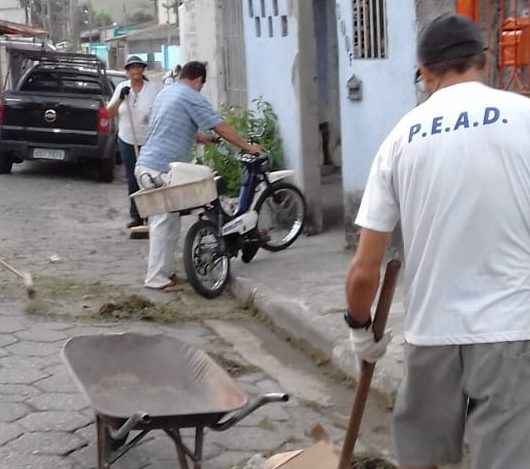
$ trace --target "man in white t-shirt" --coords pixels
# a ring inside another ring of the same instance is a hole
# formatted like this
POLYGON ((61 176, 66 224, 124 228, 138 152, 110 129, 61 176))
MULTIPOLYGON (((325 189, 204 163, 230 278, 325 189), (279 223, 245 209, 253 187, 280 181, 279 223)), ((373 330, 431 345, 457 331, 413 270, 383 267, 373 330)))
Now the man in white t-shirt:
POLYGON ((473 469, 527 469, 530 465, 530 446, 526 440, 530 432, 530 100, 519 95, 493 89, 480 82, 485 63, 484 45, 478 26, 463 16, 443 15, 428 26, 419 39, 418 52, 421 76, 431 97, 403 118, 383 143, 374 161, 356 222, 362 228, 359 245, 347 278, 348 316, 353 347, 359 359, 374 362, 383 355, 390 338, 388 334, 379 344, 374 342, 369 313, 379 285, 381 263, 393 229, 401 219, 405 258, 404 286, 406 291, 405 346, 405 372, 394 411, 394 436, 396 455, 402 469, 432 469, 461 461, 464 430, 468 435, 473 469))
MULTIPOLYGON (((139 56, 130 56, 125 65, 125 69, 129 79, 118 84, 112 97, 107 107, 111 118, 117 116, 119 120, 118 139, 118 145, 121 157, 125 165, 129 195, 139 190, 134 172, 138 151, 145 142, 152 106, 160 87, 147 80, 144 74, 147 65, 139 56)), ((130 199, 130 221, 126 227, 131 228, 142 225, 143 221, 138 212, 134 200, 130 199)))

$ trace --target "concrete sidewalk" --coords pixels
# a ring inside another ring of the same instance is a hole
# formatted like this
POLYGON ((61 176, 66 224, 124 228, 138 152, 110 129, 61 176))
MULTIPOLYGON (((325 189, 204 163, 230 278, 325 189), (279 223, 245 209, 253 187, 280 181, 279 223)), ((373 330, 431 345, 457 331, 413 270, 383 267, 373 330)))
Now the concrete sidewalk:
MULTIPOLYGON (((344 290, 346 274, 353 252, 345 250, 344 231, 340 226, 331 231, 317 236, 300 238, 291 248, 279 253, 271 253, 261 250, 249 265, 238 261, 233 263, 231 289, 234 295, 241 301, 253 301, 258 310, 272 321, 277 328, 323 359, 328 360, 337 368, 352 378, 357 378, 348 338, 348 329, 342 317, 346 307, 344 290)), ((402 287, 399 283, 390 315, 388 327, 392 329, 394 337, 387 354, 377 365, 373 383, 375 389, 390 398, 395 395, 402 373, 402 359, 403 345, 402 326, 404 314, 402 287)))

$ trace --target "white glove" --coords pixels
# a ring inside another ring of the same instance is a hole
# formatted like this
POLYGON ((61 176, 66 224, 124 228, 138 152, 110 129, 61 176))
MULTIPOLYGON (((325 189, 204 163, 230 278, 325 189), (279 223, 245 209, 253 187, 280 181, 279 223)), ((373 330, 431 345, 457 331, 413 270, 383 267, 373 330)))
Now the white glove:
POLYGON ((392 335, 391 331, 386 332, 379 342, 375 342, 374 334, 371 327, 367 329, 350 329, 350 340, 353 352, 355 353, 359 361, 360 362, 365 361, 370 363, 374 363, 382 357, 386 352, 388 345, 392 339, 392 335))

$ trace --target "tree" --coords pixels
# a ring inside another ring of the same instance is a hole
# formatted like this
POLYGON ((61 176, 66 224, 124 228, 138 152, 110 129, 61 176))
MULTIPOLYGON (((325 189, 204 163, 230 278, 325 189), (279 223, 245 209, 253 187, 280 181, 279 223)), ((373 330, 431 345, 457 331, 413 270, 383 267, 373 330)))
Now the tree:
POLYGON ((111 15, 108 12, 104 11, 97 11, 94 16, 95 20, 95 24, 99 27, 101 27, 108 26, 113 24, 113 19, 111 15))
POLYGON ((135 12, 134 12, 132 16, 130 17, 130 21, 133 23, 144 23, 149 22, 154 20, 154 16, 150 13, 146 12, 143 10, 139 10, 135 12))
POLYGON ((66 39, 67 27, 68 19, 65 14, 68 9, 68 0, 19 0, 19 5, 26 10, 26 21, 35 26, 48 30, 51 38, 55 42, 66 39), (51 7, 51 12, 47 11, 49 4, 51 7))

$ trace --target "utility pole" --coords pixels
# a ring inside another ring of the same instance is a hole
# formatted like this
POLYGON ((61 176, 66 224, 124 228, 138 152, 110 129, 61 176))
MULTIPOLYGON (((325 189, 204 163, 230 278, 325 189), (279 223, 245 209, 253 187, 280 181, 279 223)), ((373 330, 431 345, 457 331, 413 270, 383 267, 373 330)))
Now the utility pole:
POLYGON ((154 15, 157 23, 159 23, 159 0, 151 0, 153 3, 154 11, 154 15))
POLYGON ((71 50, 74 52, 78 52, 79 48, 80 33, 79 12, 79 7, 78 0, 70 0, 70 30, 71 34, 70 38, 71 46, 71 50))
POLYGON ((53 42, 56 42, 52 39, 54 39, 54 33, 55 29, 54 28, 53 7, 53 0, 47 0, 47 15, 48 31, 49 37, 51 37, 53 42))
POLYGON ((122 4, 122 9, 124 17, 125 24, 127 25, 129 24, 128 19, 128 15, 125 0, 122 4))
POLYGON ((30 17, 29 12, 30 4, 29 0, 27 0, 20 3, 23 5, 25 12, 25 24, 28 25, 30 24, 30 17))

